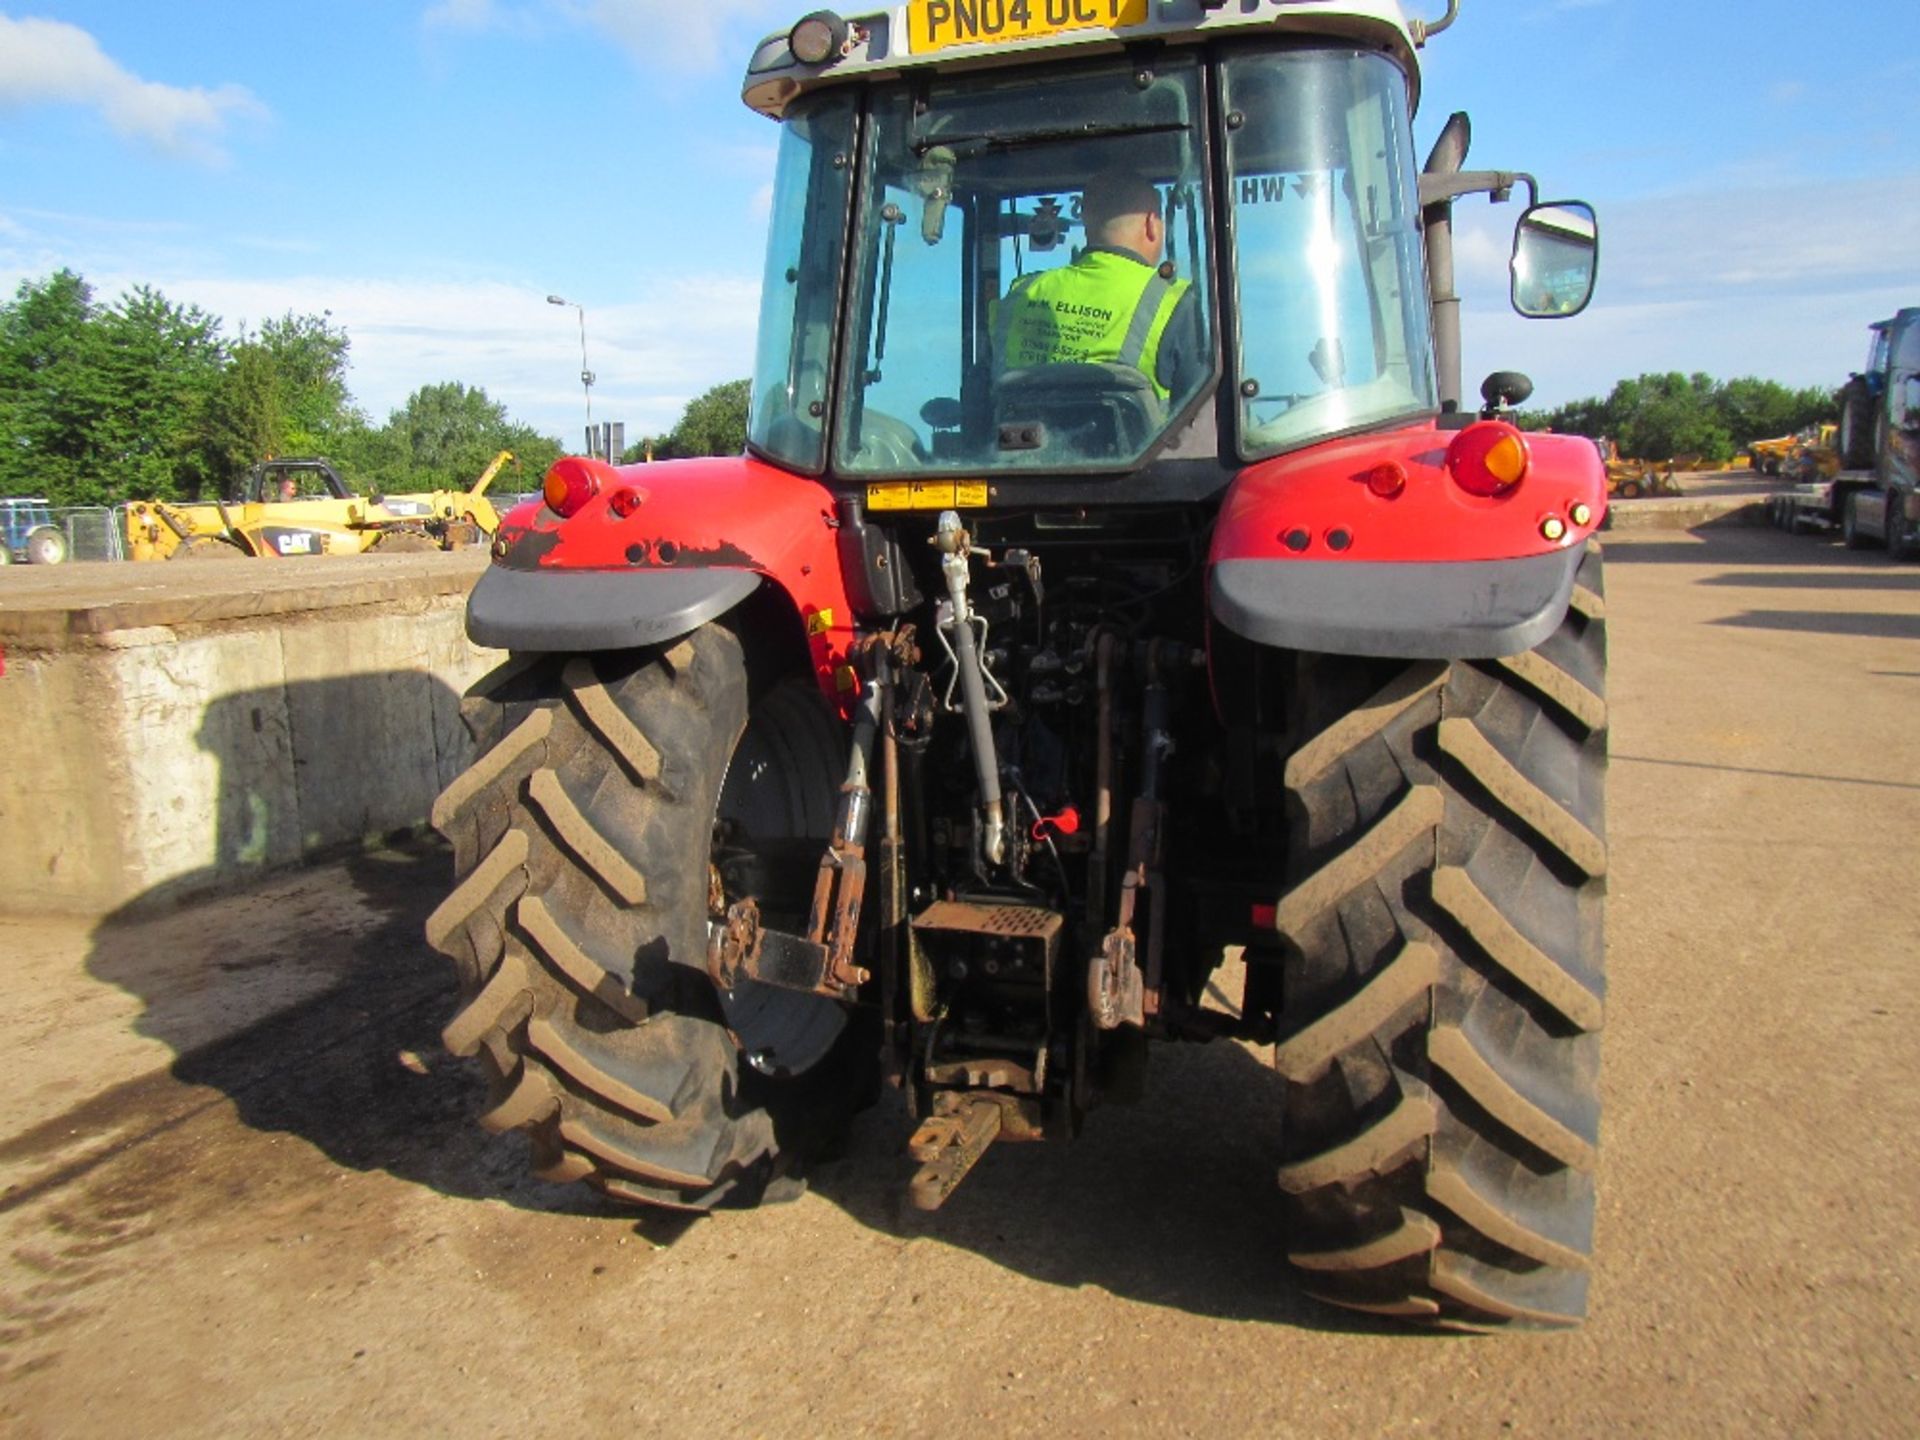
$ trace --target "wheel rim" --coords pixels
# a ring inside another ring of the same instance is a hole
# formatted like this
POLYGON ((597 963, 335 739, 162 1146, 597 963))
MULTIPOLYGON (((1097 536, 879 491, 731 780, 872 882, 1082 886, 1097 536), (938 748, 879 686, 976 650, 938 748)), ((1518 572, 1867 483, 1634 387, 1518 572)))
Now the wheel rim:
MULTIPOLYGON (((812 696, 784 686, 772 692, 753 711, 723 777, 716 816, 716 849, 737 860, 741 853, 781 862, 769 867, 770 881, 754 887, 765 920, 779 928, 804 928, 811 901, 811 870, 794 863, 804 856, 816 862, 831 836, 838 793, 833 721, 820 715, 812 696)), ((764 1074, 781 1077, 805 1073, 827 1056, 847 1024, 846 1011, 833 1000, 747 981, 720 995, 728 1026, 739 1038, 748 1063, 764 1074)), ((716 867, 733 869, 716 853, 716 867)), ((739 898, 728 887, 727 901, 739 898)))

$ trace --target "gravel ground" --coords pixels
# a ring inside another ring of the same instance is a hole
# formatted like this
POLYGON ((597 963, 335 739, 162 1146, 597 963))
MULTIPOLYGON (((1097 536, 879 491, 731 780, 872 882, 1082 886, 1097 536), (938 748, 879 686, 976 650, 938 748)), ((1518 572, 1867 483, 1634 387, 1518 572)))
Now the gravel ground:
POLYGON ((1920 913, 1913 882, 1920 809, 1920 570, 1766 530, 1624 537, 1609 546, 1613 666, 1611 966, 1602 1193, 1593 1320, 1576 1334, 1451 1338, 1402 1331, 1316 1306, 1283 1277, 1274 1185, 1276 1087, 1258 1052, 1230 1045, 1159 1052, 1142 1108, 1100 1111, 1074 1146, 997 1149, 938 1216, 903 1205, 905 1116, 883 1105, 797 1203, 694 1222, 634 1217, 524 1178, 517 1140, 490 1140, 472 1124, 479 1081, 435 1046, 451 989, 419 932, 449 873, 439 851, 359 856, 166 917, 85 924, 0 922, 11 999, 0 1019, 9 1082, 0 1089, 0 1418, 11 1435, 961 1433, 1022 1429, 1302 1435, 1911 1434, 1920 1404, 1920 1045, 1920 913))

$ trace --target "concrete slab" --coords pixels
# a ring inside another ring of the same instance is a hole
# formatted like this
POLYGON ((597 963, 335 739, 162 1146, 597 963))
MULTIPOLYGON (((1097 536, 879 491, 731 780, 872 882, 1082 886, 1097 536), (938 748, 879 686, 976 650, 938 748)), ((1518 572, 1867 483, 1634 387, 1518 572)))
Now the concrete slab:
POLYGON ((486 557, 467 554, 342 557, 311 561, 0 570, 0 731, 9 739, 0 767, 0 904, 16 912, 94 915, 214 891, 331 849, 424 824, 434 797, 470 760, 459 716, 459 695, 500 658, 465 639, 463 603, 486 557))
POLYGON ((169 563, 0 568, 0 646, 23 649, 151 626, 206 625, 278 615, 306 614, 467 593, 488 562, 485 551, 474 549, 445 554, 370 555, 291 561, 169 563))
POLYGON ((1674 478, 1682 491, 1679 495, 1659 495, 1633 499, 1615 499, 1610 502, 1607 530, 1614 533, 1644 531, 1686 531, 1709 525, 1718 526, 1766 525, 1766 498, 1779 488, 1778 484, 1753 475, 1749 470, 1680 473, 1674 478))

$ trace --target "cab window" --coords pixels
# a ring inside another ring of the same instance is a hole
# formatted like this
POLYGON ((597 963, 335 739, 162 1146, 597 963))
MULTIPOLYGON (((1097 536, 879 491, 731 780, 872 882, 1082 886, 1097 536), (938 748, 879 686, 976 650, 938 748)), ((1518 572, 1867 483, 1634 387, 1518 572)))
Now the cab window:
POLYGON ((1029 70, 997 83, 883 89, 872 101, 854 229, 855 281, 848 307, 834 463, 841 473, 902 477, 941 471, 1110 470, 1135 464, 1214 379, 1203 113, 1198 62, 1174 56, 1148 71, 1106 64, 1038 82, 1029 70), (1088 213, 1092 207, 1131 209, 1131 230, 1112 215, 1088 213))

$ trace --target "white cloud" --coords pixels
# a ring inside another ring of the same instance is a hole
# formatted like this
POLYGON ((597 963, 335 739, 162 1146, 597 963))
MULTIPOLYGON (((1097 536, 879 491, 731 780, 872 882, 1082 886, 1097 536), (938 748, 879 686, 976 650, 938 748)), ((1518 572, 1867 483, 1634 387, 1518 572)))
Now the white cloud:
POLYGON ((1493 207, 1470 200, 1461 204, 1457 251, 1460 291, 1467 299, 1464 387, 1472 396, 1482 375, 1501 367, 1525 370, 1538 384, 1537 403, 1548 406, 1608 391, 1616 380, 1648 372, 1704 371, 1720 379, 1751 374, 1796 386, 1837 387, 1864 357, 1867 325, 1908 303, 1920 278, 1910 239, 1920 231, 1920 174, 1844 182, 1801 179, 1795 183, 1650 198, 1601 207, 1601 283, 1589 312, 1565 322, 1527 322, 1505 310, 1507 256, 1517 207, 1493 207), (1873 224, 1851 224, 1835 217, 1873 215, 1873 224))
MULTIPOLYGON (((322 275, 271 281, 87 274, 100 297, 108 299, 138 280, 149 282, 177 303, 193 303, 228 320, 230 328, 285 314, 330 312, 331 324, 345 328, 352 342, 349 386, 357 402, 377 424, 421 385, 451 380, 481 386, 517 420, 578 446, 584 415, 577 317, 547 305, 544 291, 499 282, 433 283, 322 275)), ((744 376, 751 369, 758 281, 728 276, 692 276, 659 281, 626 303, 587 309, 588 362, 597 375, 592 398, 596 420, 624 420, 632 438, 669 429, 688 400, 714 384, 744 376)))
MULTIPOLYGON (((574 311, 547 305, 545 284, 514 275, 452 279, 422 274, 403 264, 383 275, 347 274, 317 268, 312 255, 273 253, 261 236, 222 234, 215 250, 205 233, 176 222, 123 221, 13 206, 0 212, 0 303, 12 297, 20 284, 69 266, 83 275, 102 304, 139 284, 151 285, 176 303, 196 305, 225 322, 226 334, 287 313, 329 315, 351 338, 349 387, 357 403, 378 423, 421 385, 456 380, 485 388, 516 419, 578 446, 583 417, 578 323, 574 311), (246 251, 246 278, 234 261, 246 251)), ((670 429, 687 400, 716 384, 746 376, 753 364, 759 281, 756 263, 739 271, 668 272, 652 266, 612 304, 585 294, 589 364, 598 377, 593 394, 595 418, 625 421, 631 437, 670 429)))
POLYGON ((233 118, 265 116, 265 108, 242 86, 224 85, 214 89, 177 87, 139 78, 106 55, 89 32, 64 22, 31 18, 17 20, 0 13, 0 108, 47 104, 74 104, 94 108, 119 135, 144 141, 166 153, 219 164, 225 156, 215 142, 233 118))

